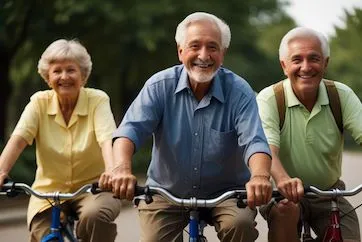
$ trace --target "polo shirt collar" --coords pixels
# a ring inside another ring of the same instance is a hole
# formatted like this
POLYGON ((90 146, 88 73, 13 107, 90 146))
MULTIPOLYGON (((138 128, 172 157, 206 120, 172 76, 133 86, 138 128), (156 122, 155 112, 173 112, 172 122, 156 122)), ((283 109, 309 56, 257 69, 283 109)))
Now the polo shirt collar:
MULTIPOLYGON (((288 102, 287 103, 288 107, 303 105, 298 99, 294 93, 292 89, 291 82, 289 79, 286 79, 284 87, 286 92, 288 102)), ((322 80, 319 85, 318 92, 318 96, 317 101, 315 105, 328 105, 329 103, 329 101, 325 85, 324 84, 323 80, 322 80)))
MULTIPOLYGON (((213 79, 212 81, 210 90, 208 95, 215 97, 218 100, 222 103, 226 102, 225 101, 225 99, 222 87, 220 78, 218 74, 216 74, 213 79)), ((191 92, 191 88, 188 80, 188 76, 185 66, 182 70, 176 89, 174 93, 176 94, 181 91, 185 89, 189 89, 191 92)))
POLYGON ((329 105, 329 100, 326 87, 323 80, 324 80, 323 78, 319 85, 318 96, 317 103, 319 103, 321 105, 329 105))

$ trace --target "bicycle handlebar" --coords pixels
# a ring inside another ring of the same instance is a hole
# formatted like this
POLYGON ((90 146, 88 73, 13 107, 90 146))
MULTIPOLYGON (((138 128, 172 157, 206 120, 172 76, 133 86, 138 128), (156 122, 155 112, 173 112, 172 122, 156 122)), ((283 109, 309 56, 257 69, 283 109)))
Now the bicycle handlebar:
POLYGON ((313 196, 317 195, 322 197, 326 197, 335 198, 343 196, 353 196, 357 194, 362 191, 362 184, 361 184, 356 187, 350 190, 341 190, 337 188, 336 188, 329 190, 323 190, 316 188, 318 187, 310 186, 305 188, 305 195, 308 196, 313 196))
POLYGON ((94 193, 92 194, 98 193, 101 191, 98 187, 98 183, 88 184, 83 186, 73 193, 62 193, 57 191, 55 192, 43 193, 36 191, 26 184, 22 183, 17 183, 8 181, 1 187, 0 191, 0 195, 5 195, 9 197, 13 197, 19 194, 20 193, 24 192, 29 195, 33 195, 41 199, 47 199, 62 200, 71 199, 76 197, 84 193, 89 192, 94 193))
MULTIPOLYGON (((156 194, 160 195, 164 198, 169 202, 177 206, 196 208, 204 207, 209 208, 215 207, 224 201, 231 198, 237 198, 238 207, 245 207, 246 203, 245 201, 247 194, 245 189, 238 189, 227 191, 215 198, 207 199, 199 199, 195 197, 187 198, 188 199, 183 198, 179 198, 174 196, 170 192, 163 188, 159 187, 145 186, 147 187, 136 186, 135 193, 136 199, 144 199, 148 203, 152 203, 152 195, 156 195, 156 194), (140 196, 144 195, 144 197, 140 196)), ((272 197, 276 198, 281 196, 277 190, 273 190, 272 197)))
MULTIPOLYGON (((165 189, 160 187, 144 186, 146 187, 136 186, 135 193, 136 199, 144 199, 148 203, 152 203, 152 196, 157 194, 161 196, 169 202, 177 206, 181 206, 193 208, 208 207, 208 208, 217 206, 217 205, 226 200, 232 198, 238 198, 238 207, 245 207, 246 203, 245 201, 247 194, 245 189, 238 189, 227 191, 215 198, 209 199, 199 199, 195 197, 187 198, 179 198, 173 195, 165 189)), ((305 196, 317 196, 335 198, 343 196, 352 196, 357 194, 362 191, 362 183, 360 185, 350 190, 341 190, 337 188, 329 190, 321 190, 316 187, 312 186, 308 186, 304 188, 305 196)), ((272 198, 276 201, 282 200, 284 198, 275 188, 272 193, 272 198)))

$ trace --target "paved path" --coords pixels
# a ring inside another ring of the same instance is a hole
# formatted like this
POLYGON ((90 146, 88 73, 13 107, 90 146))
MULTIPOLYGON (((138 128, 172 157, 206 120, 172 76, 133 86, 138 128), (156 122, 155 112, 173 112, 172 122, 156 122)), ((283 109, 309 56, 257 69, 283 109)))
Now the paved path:
MULTIPOLYGON (((27 236, 28 236, 25 222, 26 206, 24 202, 16 200, 5 209, 1 208, 0 211, 0 241, 7 241, 18 242, 27 241, 27 236)), ((126 205, 116 221, 118 225, 118 236, 116 241, 122 241, 129 242, 138 241, 139 230, 136 210, 130 205, 126 205)), ((347 189, 353 188, 353 187, 362 183, 362 178, 361 174, 362 168, 362 153, 356 153, 348 152, 344 154, 342 178, 347 184, 347 189)), ((267 242, 267 227, 265 221, 258 214, 257 219, 258 225, 257 225, 260 235, 256 242, 267 242)), ((206 232, 209 242, 218 242, 217 237, 211 226, 206 228, 206 232)), ((361 203, 362 203, 362 194, 359 194, 349 199, 355 207, 361 203)), ((362 221, 362 210, 360 207, 357 211, 360 221, 362 221)), ((2 199, 0 200, 0 208, 1 206, 2 199)))

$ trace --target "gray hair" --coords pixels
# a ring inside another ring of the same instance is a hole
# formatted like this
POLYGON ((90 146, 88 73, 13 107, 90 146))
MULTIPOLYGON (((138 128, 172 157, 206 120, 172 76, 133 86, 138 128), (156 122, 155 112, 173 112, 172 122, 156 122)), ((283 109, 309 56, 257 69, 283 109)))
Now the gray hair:
POLYGON ((330 55, 330 49, 328 41, 326 37, 321 33, 314 30, 310 28, 304 27, 296 27, 291 30, 282 38, 279 49, 279 60, 283 60, 287 57, 289 49, 288 48, 288 44, 293 40, 297 38, 310 37, 315 37, 319 40, 324 58, 328 58, 330 55))
POLYGON ((38 63, 38 72, 45 81, 47 82, 49 78, 49 68, 52 63, 56 61, 68 60, 75 61, 79 66, 81 71, 84 78, 84 84, 86 83, 90 75, 92 67, 92 63, 91 58, 85 47, 76 40, 71 40, 59 39, 50 44, 43 53, 38 63))
POLYGON ((220 31, 221 35, 221 42, 222 48, 226 49, 229 47, 231 38, 231 32, 229 26, 226 24, 227 23, 214 15, 208 13, 202 12, 196 12, 187 16, 177 27, 175 37, 176 42, 179 46, 184 44, 186 37, 186 31, 190 24, 197 21, 208 21, 213 23, 217 26, 220 31))

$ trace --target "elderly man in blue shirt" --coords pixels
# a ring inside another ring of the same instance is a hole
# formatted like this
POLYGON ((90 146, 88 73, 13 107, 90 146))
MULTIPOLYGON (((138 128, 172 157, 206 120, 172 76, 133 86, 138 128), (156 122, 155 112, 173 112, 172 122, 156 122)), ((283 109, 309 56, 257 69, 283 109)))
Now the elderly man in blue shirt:
MULTIPOLYGON (((255 241, 258 235, 254 221, 257 213, 255 207, 267 203, 271 197, 270 168, 271 164, 270 151, 260 121, 254 92, 245 80, 229 70, 221 67, 225 53, 229 45, 231 37, 230 29, 226 23, 212 14, 197 12, 188 16, 178 25, 175 38, 177 43, 179 60, 183 63, 152 75, 131 105, 119 127, 115 132, 113 149, 115 166, 113 172, 113 191, 116 197, 129 200, 133 199, 136 179, 132 172, 131 165, 132 157, 148 136, 153 135, 152 157, 147 176, 147 185, 165 188, 176 196, 185 198, 193 196, 200 198, 211 198, 233 188, 246 186, 248 207, 241 209, 237 207, 235 200, 231 199, 210 210, 211 219, 220 241, 255 241)), ((160 197, 155 197, 153 203, 146 205, 143 201, 139 205, 139 215, 141 226, 141 241, 175 241, 179 240, 183 225, 187 225, 187 211, 174 206, 160 197)))

